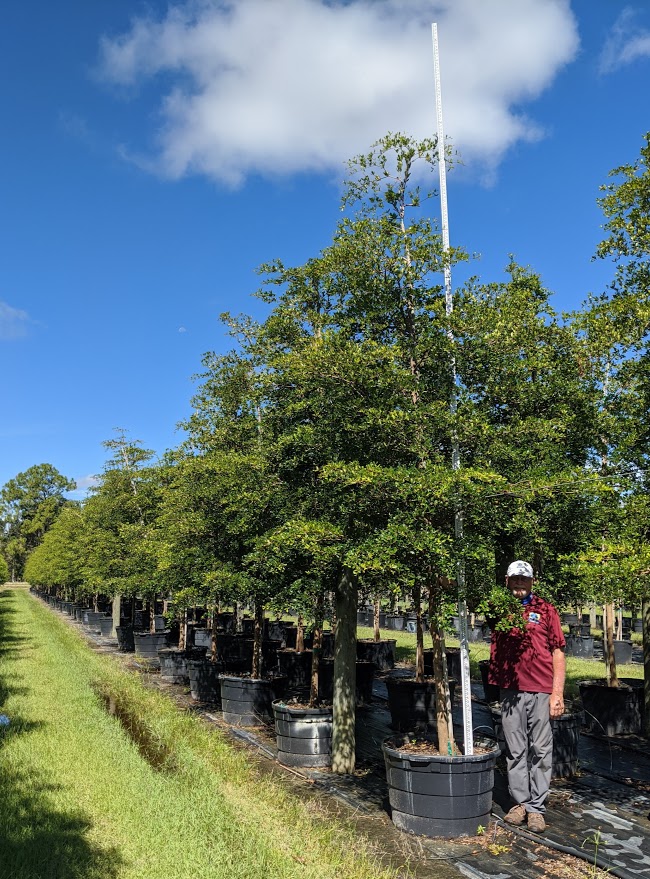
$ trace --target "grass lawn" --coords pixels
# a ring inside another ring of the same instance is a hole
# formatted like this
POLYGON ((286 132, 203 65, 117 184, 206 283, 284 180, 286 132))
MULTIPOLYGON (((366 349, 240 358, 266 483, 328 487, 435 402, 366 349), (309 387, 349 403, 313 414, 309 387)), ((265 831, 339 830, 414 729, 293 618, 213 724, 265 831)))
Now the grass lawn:
MULTIPOLYGON (((581 680, 605 678, 605 666, 601 660, 589 660, 572 657, 566 657, 567 671, 565 693, 568 698, 578 698, 578 684, 581 680)), ((415 664, 416 636, 408 632, 390 631, 382 630, 382 637, 396 640, 396 657, 398 662, 415 664)), ((484 642, 470 643, 470 672, 473 679, 480 680, 478 661, 489 658, 489 644, 484 642)), ((643 679, 643 666, 639 664, 618 665, 617 670, 619 677, 636 678, 643 679)), ((358 627, 358 638, 373 638, 372 628, 358 627)), ((459 642, 455 637, 447 636, 446 641, 447 646, 458 646, 459 642)), ((425 647, 431 647, 430 638, 425 634, 425 647)))
POLYGON ((93 652, 74 631, 23 589, 0 587, 0 711, 10 717, 11 725, 0 740, 0 879, 223 879, 276 879, 344 877, 350 879, 382 879, 391 875, 378 866, 350 830, 320 811, 314 801, 301 801, 273 776, 259 776, 245 755, 191 714, 181 712, 164 694, 144 688, 136 676, 122 671, 116 659, 93 652), (104 709, 109 700, 123 721, 104 709))

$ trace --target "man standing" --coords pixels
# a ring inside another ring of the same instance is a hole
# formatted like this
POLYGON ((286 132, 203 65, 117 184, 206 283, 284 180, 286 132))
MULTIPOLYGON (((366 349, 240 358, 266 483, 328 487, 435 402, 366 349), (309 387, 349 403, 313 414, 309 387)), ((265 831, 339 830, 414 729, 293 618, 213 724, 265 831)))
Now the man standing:
POLYGON ((502 725, 507 747, 506 759, 510 794, 515 804, 506 815, 504 821, 515 826, 527 825, 530 831, 538 833, 545 830, 544 812, 551 781, 553 740, 550 719, 564 713, 565 642, 558 613, 554 606, 532 592, 534 583, 532 566, 527 562, 519 560, 508 566, 505 582, 512 595, 522 602, 522 618, 514 621, 513 628, 504 632, 492 630, 489 682, 501 688, 502 725))

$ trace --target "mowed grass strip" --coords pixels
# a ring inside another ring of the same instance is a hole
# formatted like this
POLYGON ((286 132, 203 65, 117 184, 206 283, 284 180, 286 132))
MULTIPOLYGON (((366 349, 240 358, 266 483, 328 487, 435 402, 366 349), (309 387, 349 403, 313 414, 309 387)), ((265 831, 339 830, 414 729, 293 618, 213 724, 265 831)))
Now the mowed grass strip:
POLYGON ((273 778, 261 775, 218 733, 177 708, 165 695, 143 687, 137 677, 122 670, 114 659, 93 653, 78 635, 24 589, 0 588, 0 711, 10 716, 11 725, 0 741, 0 879, 191 879, 252 879, 272 877, 379 879, 395 875, 382 869, 350 829, 320 812, 313 802, 303 802, 273 778), (104 709, 109 700, 123 721, 104 709))

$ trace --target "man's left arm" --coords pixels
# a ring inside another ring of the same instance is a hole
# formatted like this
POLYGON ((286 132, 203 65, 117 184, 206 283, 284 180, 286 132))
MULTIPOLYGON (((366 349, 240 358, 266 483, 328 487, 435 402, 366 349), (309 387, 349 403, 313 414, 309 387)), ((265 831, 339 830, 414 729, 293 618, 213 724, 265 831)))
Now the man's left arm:
POLYGON ((550 715, 552 718, 561 716, 564 712, 564 701, 563 697, 566 669, 566 662, 563 648, 555 648, 552 653, 553 671, 553 678, 552 691, 549 703, 550 715))

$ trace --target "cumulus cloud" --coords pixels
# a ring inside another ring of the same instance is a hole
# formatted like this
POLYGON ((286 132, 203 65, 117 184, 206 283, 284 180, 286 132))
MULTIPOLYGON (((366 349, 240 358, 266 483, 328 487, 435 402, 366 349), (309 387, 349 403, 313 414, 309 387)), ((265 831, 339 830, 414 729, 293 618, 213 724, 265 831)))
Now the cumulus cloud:
POLYGON ((171 178, 197 173, 236 186, 249 174, 271 175, 310 171, 340 170, 341 162, 363 150, 388 131, 404 131, 420 137, 436 132, 431 35, 431 21, 437 21, 439 28, 445 130, 466 161, 474 159, 492 168, 514 142, 538 138, 543 132, 520 109, 548 87, 559 70, 574 58, 578 48, 577 25, 567 0, 361 0, 190 0, 182 5, 172 5, 164 19, 140 18, 121 36, 101 40, 100 74, 109 82, 137 91, 143 83, 159 78, 163 90, 158 107, 161 123, 147 155, 138 144, 126 148, 133 158, 139 149, 141 165, 171 178))
POLYGON ((638 24, 638 12, 627 6, 618 17, 604 46, 600 60, 600 72, 609 73, 642 58, 650 58, 650 30, 638 24))
POLYGON ((30 322, 29 315, 24 311, 13 307, 4 301, 0 301, 0 340, 6 340, 18 338, 26 335, 27 329, 30 322))

